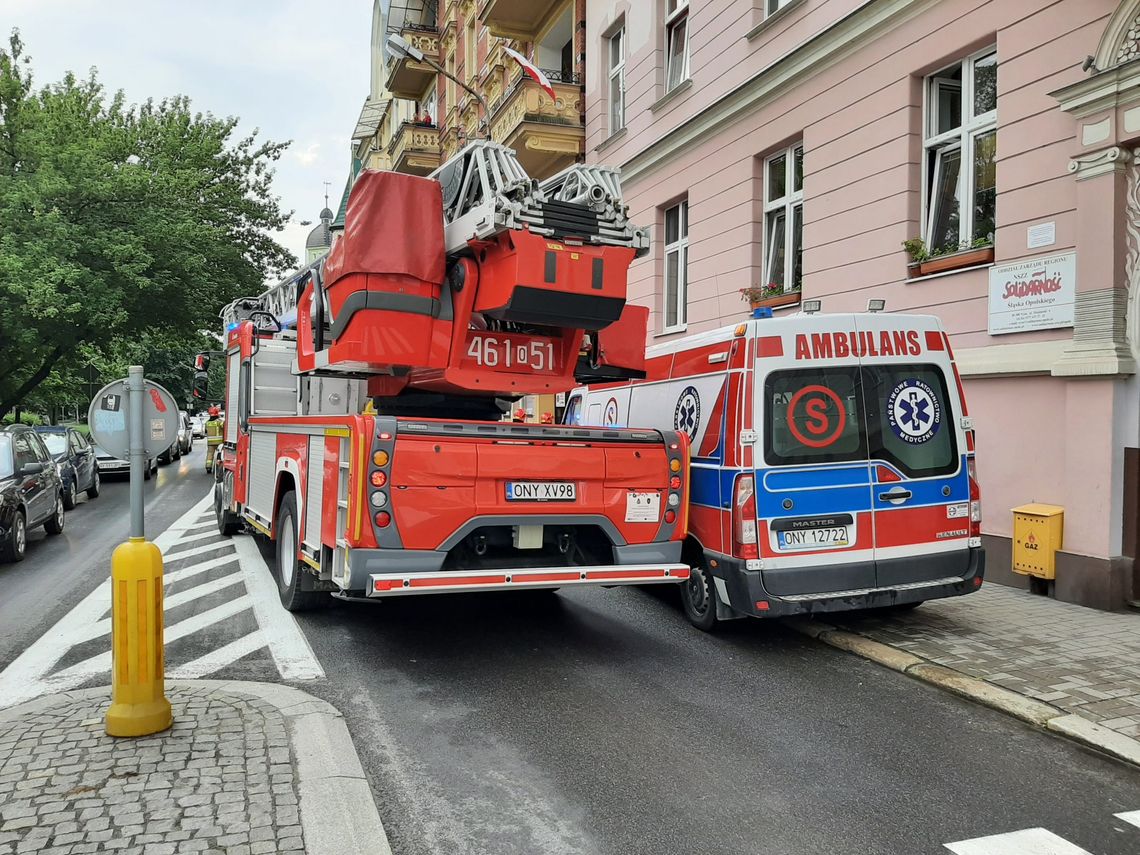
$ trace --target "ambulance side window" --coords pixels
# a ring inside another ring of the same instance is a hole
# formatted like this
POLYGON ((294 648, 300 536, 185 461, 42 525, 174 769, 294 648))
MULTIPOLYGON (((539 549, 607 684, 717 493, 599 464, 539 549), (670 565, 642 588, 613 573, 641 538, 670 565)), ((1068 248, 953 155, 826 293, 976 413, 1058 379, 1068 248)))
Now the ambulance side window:
POLYGON ((566 425, 579 425, 581 422, 581 414, 583 398, 581 395, 574 395, 570 399, 564 412, 562 422, 566 425))
POLYGON ((764 383, 764 437, 765 459, 770 465, 789 465, 858 460, 866 457, 866 447, 858 367, 853 366, 773 372, 764 383))
POLYGON ((953 474, 959 467, 955 436, 956 414, 950 410, 946 382, 942 372, 936 365, 886 365, 863 367, 863 380, 867 412, 869 445, 872 459, 882 459, 895 465, 907 476, 917 478, 953 474))

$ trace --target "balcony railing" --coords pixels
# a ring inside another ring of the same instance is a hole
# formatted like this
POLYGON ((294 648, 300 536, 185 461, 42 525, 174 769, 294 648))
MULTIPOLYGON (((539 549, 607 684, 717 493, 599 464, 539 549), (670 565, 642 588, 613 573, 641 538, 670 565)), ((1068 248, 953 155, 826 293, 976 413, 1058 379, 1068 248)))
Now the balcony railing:
POLYGON ((581 152, 584 139, 582 112, 583 97, 580 86, 574 83, 551 82, 556 96, 554 100, 530 77, 524 75, 491 107, 490 130, 492 140, 514 148, 524 168, 533 178, 543 178, 574 162, 581 152))
POLYGON ((439 128, 433 125, 427 125, 411 122, 402 122, 390 144, 388 149, 394 171, 418 175, 426 175, 438 167, 440 163, 439 128))

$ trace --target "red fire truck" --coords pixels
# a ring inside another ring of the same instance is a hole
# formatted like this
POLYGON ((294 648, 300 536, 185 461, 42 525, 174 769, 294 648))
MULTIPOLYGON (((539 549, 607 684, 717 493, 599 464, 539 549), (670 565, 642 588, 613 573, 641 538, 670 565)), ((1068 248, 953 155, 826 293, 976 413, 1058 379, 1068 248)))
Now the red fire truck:
POLYGON ((472 143, 428 178, 366 170, 349 196, 344 231, 326 256, 259 296, 226 307, 226 424, 215 480, 215 505, 220 531, 231 536, 245 526, 275 541, 280 600, 290 611, 311 607, 333 596, 350 599, 461 591, 682 582, 690 572, 679 556, 687 530, 689 446, 685 434, 667 430, 592 429, 504 422, 503 415, 521 395, 566 392, 579 382, 643 377, 647 310, 625 304, 628 265, 649 247, 646 233, 628 222, 616 170, 579 164, 540 184, 526 176, 511 150, 487 141, 472 143))

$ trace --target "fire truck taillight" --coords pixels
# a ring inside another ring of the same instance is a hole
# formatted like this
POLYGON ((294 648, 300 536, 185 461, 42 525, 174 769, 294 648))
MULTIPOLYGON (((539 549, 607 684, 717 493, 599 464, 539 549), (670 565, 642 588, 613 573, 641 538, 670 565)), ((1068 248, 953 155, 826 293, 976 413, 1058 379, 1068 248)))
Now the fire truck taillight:
POLYGON ((664 516, 665 523, 670 525, 674 523, 676 519, 676 514, 672 509, 667 510, 664 516))
POLYGON ((670 460, 670 468, 672 472, 677 473, 681 471, 682 465, 682 461, 678 458, 674 458, 670 460))
POLYGON ((387 482, 387 475, 382 471, 374 471, 370 478, 372 486, 376 488, 383 488, 387 482))
POLYGON ((382 508, 386 506, 388 502, 388 497, 386 493, 382 492, 373 492, 370 497, 370 501, 373 507, 378 508, 382 508))
POLYGON ((385 451, 381 450, 375 452, 373 456, 373 461, 376 466, 385 466, 389 461, 389 454, 385 451))
POLYGON ((757 538, 757 520, 754 478, 750 473, 738 476, 735 486, 735 499, 732 512, 733 518, 733 527, 734 553, 736 557, 746 559, 755 559, 759 557, 757 538))
POLYGON ((682 484, 680 476, 675 475, 671 477, 670 484, 670 488, 673 490, 679 490, 682 484))
POLYGON ((378 527, 383 528, 387 527, 391 521, 391 517, 389 513, 385 511, 381 511, 375 515, 375 522, 378 527))
POLYGON ((969 457, 967 463, 969 481, 970 509, 970 538, 980 538, 981 534, 980 526, 981 516, 980 490, 977 479, 975 458, 969 457))

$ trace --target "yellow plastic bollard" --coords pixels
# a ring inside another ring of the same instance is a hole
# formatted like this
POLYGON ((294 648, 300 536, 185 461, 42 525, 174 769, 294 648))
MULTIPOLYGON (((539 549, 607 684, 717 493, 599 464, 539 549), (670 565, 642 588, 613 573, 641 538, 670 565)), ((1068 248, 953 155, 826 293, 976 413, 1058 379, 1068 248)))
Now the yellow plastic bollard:
POLYGON ((172 725, 171 706, 164 693, 163 617, 163 557, 157 546, 141 537, 132 539, 118 546, 112 555, 112 703, 106 715, 106 733, 118 737, 142 736, 163 731, 172 725))

